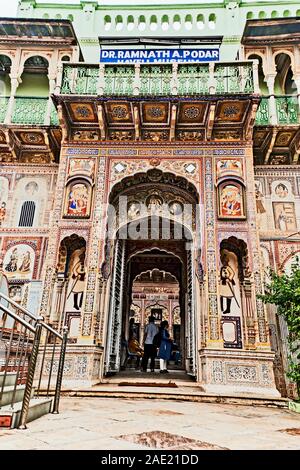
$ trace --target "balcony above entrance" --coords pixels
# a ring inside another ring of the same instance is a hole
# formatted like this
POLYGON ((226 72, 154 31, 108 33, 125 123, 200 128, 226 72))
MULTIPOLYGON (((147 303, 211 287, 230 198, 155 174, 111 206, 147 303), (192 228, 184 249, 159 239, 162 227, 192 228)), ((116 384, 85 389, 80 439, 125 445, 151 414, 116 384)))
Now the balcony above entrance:
POLYGON ((259 100, 258 76, 256 63, 251 61, 229 63, 157 64, 135 64, 113 65, 100 64, 92 65, 63 63, 57 88, 53 98, 59 108, 61 121, 67 128, 68 140, 81 141, 141 141, 158 142, 179 141, 190 142, 223 141, 244 141, 251 138, 252 129, 259 100))

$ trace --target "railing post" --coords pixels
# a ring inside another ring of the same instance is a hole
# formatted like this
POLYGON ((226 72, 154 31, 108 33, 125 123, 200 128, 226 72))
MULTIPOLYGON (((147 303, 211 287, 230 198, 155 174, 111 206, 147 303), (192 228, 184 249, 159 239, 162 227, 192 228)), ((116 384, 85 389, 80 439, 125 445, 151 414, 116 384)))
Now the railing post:
POLYGON ((134 65, 135 72, 135 76, 133 86, 133 95, 139 95, 141 86, 140 71, 140 63, 139 65, 138 63, 134 65))
POLYGON ((61 347, 57 377, 56 383, 55 394, 52 413, 57 414, 59 413, 59 406, 62 381, 64 366, 66 348, 68 331, 67 327, 63 327, 63 337, 61 347))
POLYGON ((100 95, 104 95, 105 85, 105 64, 101 63, 99 65, 99 71, 97 89, 97 94, 100 95))
POLYGON ((256 94, 260 94, 259 80, 259 76, 258 71, 259 61, 256 59, 254 59, 253 62, 253 85, 254 93, 256 94))
POLYGON ((177 63, 173 63, 172 66, 172 77, 171 88, 171 92, 173 95, 177 95, 178 93, 178 65, 177 63))
POLYGON ((63 65, 61 62, 57 68, 57 72, 55 85, 54 94, 59 96, 61 88, 62 84, 63 74, 63 65))
POLYGON ((42 326, 38 323, 37 323, 31 354, 26 383, 23 400, 20 419, 19 425, 19 429, 27 429, 26 425, 28 414, 33 384, 34 377, 39 349, 41 333, 42 326))
POLYGON ((209 62, 209 71, 208 88, 209 94, 213 95, 216 94, 217 81, 215 75, 215 63, 213 62, 209 62))

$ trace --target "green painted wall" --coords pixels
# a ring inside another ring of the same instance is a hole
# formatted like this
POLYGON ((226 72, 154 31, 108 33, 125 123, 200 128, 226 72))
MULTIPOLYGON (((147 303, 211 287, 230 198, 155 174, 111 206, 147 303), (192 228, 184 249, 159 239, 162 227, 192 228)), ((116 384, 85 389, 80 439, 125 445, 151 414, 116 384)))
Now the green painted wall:
POLYGON ((9 74, 1 74, 0 77, 0 96, 9 96, 10 94, 11 89, 10 80, 9 74))
POLYGON ((22 82, 19 86, 17 90, 16 96, 22 96, 43 97, 48 97, 49 93, 49 84, 48 79, 46 75, 30 73, 23 73, 21 79, 22 77, 22 82))
POLYGON ((86 62, 98 62, 99 51, 98 36, 115 36, 119 37, 130 36, 166 37, 175 36, 181 37, 190 36, 211 36, 218 35, 225 36, 221 48, 221 60, 235 60, 239 47, 240 40, 247 18, 267 18, 300 15, 300 0, 280 1, 231 1, 227 0, 221 1, 201 2, 197 0, 166 1, 152 0, 136 0, 133 5, 118 5, 118 0, 84 1, 72 4, 54 3, 40 3, 35 0, 21 0, 18 12, 18 17, 41 18, 53 18, 72 19, 86 62))

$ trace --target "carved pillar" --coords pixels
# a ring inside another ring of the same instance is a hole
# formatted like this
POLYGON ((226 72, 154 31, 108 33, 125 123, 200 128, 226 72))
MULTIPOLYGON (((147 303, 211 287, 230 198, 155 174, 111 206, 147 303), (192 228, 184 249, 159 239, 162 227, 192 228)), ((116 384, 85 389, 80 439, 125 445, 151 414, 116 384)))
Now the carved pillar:
POLYGON ((67 156, 61 151, 56 188, 56 194, 55 203, 51 219, 49 225, 49 240, 46 260, 45 261, 45 277, 43 285, 43 289, 40 312, 41 315, 48 319, 51 314, 51 300, 54 286, 57 276, 55 271, 56 265, 56 258, 58 239, 59 223, 62 211, 65 182, 67 163, 67 156))
POLYGON ((133 86, 133 94, 135 95, 139 95, 140 91, 141 84, 140 73, 140 64, 135 64, 134 69, 135 67, 135 76, 133 86))
POLYGON ((274 95, 274 86, 276 74, 270 74, 268 75, 267 75, 265 80, 267 84, 270 96, 269 101, 269 107, 270 121, 272 125, 276 125, 277 123, 276 103, 274 95))
POLYGON ((49 96, 46 111, 45 116, 44 125, 50 125, 51 123, 51 112, 54 106, 52 100, 51 95, 54 93, 55 89, 56 82, 55 77, 48 76, 49 80, 49 96))
POLYGON ((172 79, 171 88, 171 92, 173 95, 177 95, 178 93, 178 65, 177 63, 173 63, 172 66, 172 79))
POLYGON ((295 75, 294 73, 294 80, 297 88, 298 100, 298 104, 300 110, 300 73, 299 75, 295 75))
POLYGON ((100 63, 99 66, 99 73, 97 87, 97 91, 98 95, 102 95, 104 94, 105 86, 105 65, 102 63, 100 63))
POLYGON ((21 79, 18 77, 11 77, 11 92, 8 104, 7 111, 5 119, 5 124, 10 124, 12 118, 14 105, 15 99, 15 95, 18 87, 21 82, 21 79))
POLYGON ((99 269, 100 251, 100 244, 102 240, 104 229, 105 214, 104 213, 105 207, 103 203, 104 187, 105 158, 100 156, 98 167, 97 179, 95 187, 96 188, 95 203, 91 233, 89 252, 87 267, 87 282, 83 305, 81 323, 81 336, 78 340, 79 343, 92 344, 96 338, 94 336, 93 325, 95 328, 96 317, 95 313, 97 309, 97 301, 99 301, 99 295, 97 295, 99 283, 99 279, 97 275, 99 269))
POLYGON ((207 346, 217 348, 224 347, 220 336, 219 306, 218 297, 218 272, 217 267, 219 264, 217 260, 215 229, 215 215, 216 213, 214 187, 213 170, 213 161, 211 157, 205 157, 205 208, 206 262, 207 281, 208 297, 208 331, 207 346))
POLYGON ((249 246, 249 256, 252 260, 253 281, 254 281, 253 289, 255 293, 256 314, 258 331, 258 342, 257 347, 260 349, 268 349, 270 348, 267 323, 266 318, 266 309, 261 299, 259 299, 258 295, 263 293, 263 284, 260 251, 259 232, 257 227, 256 204, 254 177, 254 169, 252 161, 252 148, 248 148, 245 160, 247 179, 247 212, 249 232, 249 237, 250 241, 249 246))
POLYGON ((254 307, 255 303, 254 304, 252 284, 251 279, 247 278, 242 282, 243 295, 243 315, 245 327, 245 349, 256 349, 256 334, 257 328, 256 324, 254 307))

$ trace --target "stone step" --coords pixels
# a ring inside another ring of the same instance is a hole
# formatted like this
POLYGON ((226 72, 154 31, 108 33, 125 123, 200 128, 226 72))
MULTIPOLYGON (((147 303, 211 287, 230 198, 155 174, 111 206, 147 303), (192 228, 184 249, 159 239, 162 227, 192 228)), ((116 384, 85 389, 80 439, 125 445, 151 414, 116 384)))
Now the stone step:
POLYGON ((8 372, 7 371, 6 376, 4 372, 0 372, 0 386, 1 388, 5 379, 5 386, 10 386, 15 384, 15 382, 17 374, 14 372, 8 372))
MULTIPOLYGON (((10 405, 12 403, 14 392, 14 385, 10 385, 8 386, 4 385, 3 393, 0 405, 3 407, 6 405, 10 405)), ((25 385, 17 385, 14 400, 15 403, 22 402, 24 394, 25 389, 25 385)), ((33 397, 34 392, 34 388, 32 388, 32 392, 31 396, 33 397)))
POLYGON ((240 394, 224 395, 204 392, 202 387, 190 387, 180 386, 176 388, 163 389, 159 387, 137 387, 133 386, 120 387, 116 384, 100 384, 89 388, 62 390, 61 395, 75 397, 98 397, 132 399, 148 399, 168 400, 207 403, 228 404, 235 405, 273 407, 284 408, 288 408, 288 399, 284 398, 277 398, 255 395, 244 395, 240 394))
MULTIPOLYGON (((0 427, 10 428, 14 428, 18 427, 21 413, 22 406, 22 402, 17 402, 14 406, 12 410, 10 405, 3 406, 0 410, 0 427)), ((46 397, 48 398, 32 398, 30 401, 28 414, 27 423, 39 418, 40 417, 51 412, 52 402, 52 398, 46 397)))

